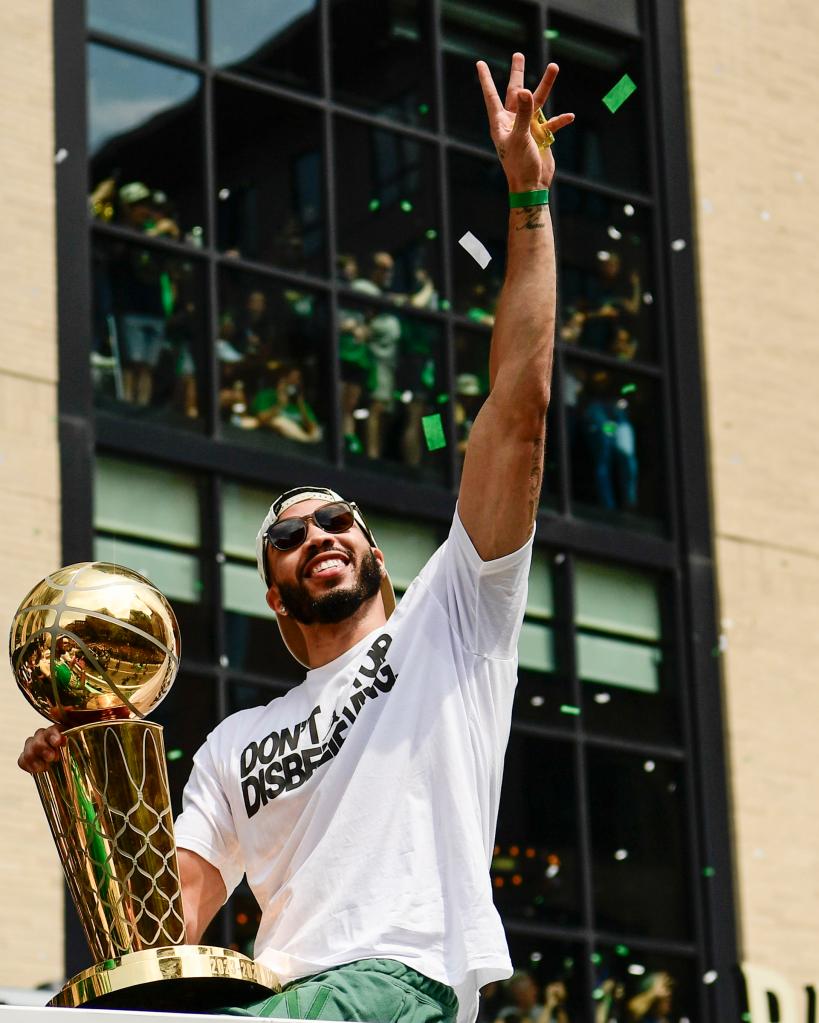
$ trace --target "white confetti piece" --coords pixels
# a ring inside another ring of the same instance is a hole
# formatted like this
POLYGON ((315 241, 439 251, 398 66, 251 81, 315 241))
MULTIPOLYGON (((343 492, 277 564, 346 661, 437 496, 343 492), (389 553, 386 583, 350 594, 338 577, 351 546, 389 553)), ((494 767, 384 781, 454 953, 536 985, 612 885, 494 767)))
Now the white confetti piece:
POLYGON ((566 555, 563 553, 557 553, 554 558, 554 563, 558 565, 564 563, 566 559, 566 555))
POLYGON ((635 208, 632 204, 628 203, 623 208, 624 212, 626 216, 633 216, 635 212, 635 208))
POLYGON ((615 851, 614 856, 615 860, 620 861, 624 861, 628 856, 628 851, 622 848, 615 851))
POLYGON ((712 213, 714 209, 713 202, 707 198, 703 198, 702 203, 702 207, 704 212, 708 214, 712 213))
POLYGON ((482 269, 485 269, 488 264, 491 260, 491 255, 482 242, 468 230, 459 240, 459 244, 472 256, 482 269))
POLYGON ((225 655, 221 655, 219 658, 219 662, 220 666, 224 668, 229 666, 229 658, 225 655))
POLYGON ((672 241, 671 246, 672 250, 676 252, 683 251, 686 247, 686 243, 685 239, 679 238, 672 241))
POLYGON ((804 174, 799 171, 795 171, 793 174, 794 179, 797 184, 800 184, 804 183, 804 174))
POLYGON ((708 985, 713 984, 718 978, 718 972, 715 970, 708 970, 703 976, 703 982, 708 985))
POLYGON ((771 216, 770 212, 767 210, 762 210, 760 213, 760 219, 766 222, 770 220, 771 216))
POLYGON ((648 291, 645 291, 642 296, 644 304, 649 305, 653 304, 654 299, 652 293, 648 291))
POLYGON ((596 703, 601 704, 606 704, 610 702, 611 698, 610 693, 603 692, 595 694, 594 699, 596 703))
POLYGON ((607 230, 608 235, 611 239, 615 240, 619 240, 622 238, 622 234, 614 225, 610 225, 607 230))
POLYGON ((55 163, 59 165, 68 157, 68 150, 64 148, 59 148, 55 154, 55 163))

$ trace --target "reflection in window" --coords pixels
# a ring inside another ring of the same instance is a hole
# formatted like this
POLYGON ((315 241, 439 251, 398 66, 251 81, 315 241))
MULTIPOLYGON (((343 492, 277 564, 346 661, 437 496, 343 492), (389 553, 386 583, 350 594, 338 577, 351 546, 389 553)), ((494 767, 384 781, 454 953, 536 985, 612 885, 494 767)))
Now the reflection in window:
POLYGON ((376 540, 377 545, 385 555, 385 564, 397 596, 401 595, 420 572, 440 545, 441 541, 438 529, 430 524, 400 517, 369 512, 365 507, 362 513, 376 540))
POLYGON ((644 103, 645 82, 642 74, 639 42, 555 14, 551 16, 548 31, 550 58, 560 65, 561 71, 551 99, 551 111, 571 110, 576 113, 576 121, 570 130, 560 134, 558 159, 561 169, 595 180, 637 191, 649 189, 645 131, 647 120, 644 103), (603 103, 602 99, 627 73, 638 88, 613 115, 603 103))
POLYGON ((122 565, 145 575, 170 600, 180 624, 183 656, 206 657, 210 655, 210 635, 201 566, 198 489, 196 477, 146 464, 99 455, 95 465, 94 494, 94 559, 122 565))
POLYGON ((573 500, 576 511, 585 516, 611 519, 635 528, 657 528, 653 522, 661 513, 662 474, 659 388, 653 379, 636 374, 604 368, 590 362, 571 360, 566 363, 563 392, 571 462, 573 500))
POLYGON ((629 202, 616 201, 594 193, 564 185, 560 187, 558 206, 561 244, 561 292, 562 320, 559 333, 561 341, 614 357, 624 362, 633 360, 654 361, 657 356, 656 330, 651 279, 650 225, 647 211, 629 202))
POLYGON ((113 222, 146 235, 186 241, 197 246, 203 243, 203 212, 200 151, 202 126, 201 83, 198 75, 92 43, 88 51, 88 143, 90 158, 90 210, 101 221, 113 222))
POLYGON ((458 240, 468 231, 481 240, 493 258, 484 270, 458 245, 453 257, 453 304, 456 312, 482 325, 492 326, 503 280, 508 222, 508 212, 505 199, 508 188, 502 168, 496 159, 482 160, 454 152, 449 157, 449 187, 451 218, 451 237, 458 240))
POLYGON ((338 272, 343 284, 359 278, 375 283, 379 290, 415 296, 415 304, 437 308, 441 279, 439 232, 438 185, 435 147, 402 135, 337 118, 335 124, 337 209, 338 221, 338 272), (390 278, 380 281, 374 276, 376 263, 385 255, 391 262, 390 278))
POLYGON ((323 457, 327 449, 326 350, 327 301, 317 293, 280 284, 267 278, 224 268, 220 278, 220 305, 219 336, 216 343, 220 370, 220 408, 226 434, 294 454, 323 457))
POLYGON ((195 60, 198 55, 198 38, 196 0, 165 0, 161 6, 152 4, 135 4, 129 0, 88 0, 87 11, 88 23, 91 30, 117 36, 152 47, 165 50, 195 60))
POLYGON ((316 273, 326 272, 324 221, 324 178, 320 121, 312 109, 229 83, 216 82, 214 94, 215 111, 218 243, 230 255, 273 264, 285 268, 316 273))
POLYGON ((613 946, 600 946, 592 953, 591 960, 593 969, 592 996, 595 1003, 595 1023, 607 1023, 611 1020, 627 1020, 631 1023, 652 1023, 657 1020, 693 1020, 698 1018, 698 1005, 695 964, 690 961, 663 953, 648 952, 621 944, 613 946))
POLYGON ((571 745, 513 732, 507 752, 495 845, 491 869, 495 904, 504 917, 528 920, 541 919, 554 923, 578 923, 581 915, 579 892, 579 859, 577 846, 573 757, 571 745))
POLYGON ((162 251, 96 236, 92 242, 93 336, 91 363, 96 405, 123 413, 150 413, 153 419, 190 424, 200 417, 198 378, 203 349, 204 313, 202 269, 199 264, 162 251))
POLYGON ((510 953, 515 972, 511 979, 482 988, 479 1020, 492 1023, 500 1018, 506 1023, 574 1023, 586 1020, 586 957, 582 945, 518 933, 510 925, 506 930, 510 953))
POLYGON ((429 0, 382 0, 377 4, 367 4, 352 0, 334 0, 331 10, 331 27, 333 47, 333 93, 336 102, 357 106, 393 120, 435 129, 433 50, 430 37, 431 16, 429 0), (362 76, 362 67, 368 70, 362 76))
POLYGON ((228 68, 234 72, 260 78, 285 86, 315 92, 319 90, 319 44, 320 34, 316 0, 209 0, 212 60, 217 67, 228 68))
MULTIPOLYGON (((339 311, 343 428, 348 459, 352 461, 364 459, 400 464, 424 477, 440 478, 446 469, 444 460, 426 446, 422 420, 426 416, 438 413, 446 414, 446 396, 443 363, 443 336, 439 324, 409 316, 395 307, 364 306, 344 298, 344 307, 339 311)), ((351 288, 362 293, 389 297, 394 305, 415 305, 417 296, 423 296, 428 286, 409 296, 387 291, 391 267, 374 260, 369 277, 353 280, 351 288)))
POLYGON ((525 87, 534 89, 543 72, 531 42, 539 36, 536 5, 509 0, 502 4, 486 0, 442 0, 442 29, 447 133, 456 137, 491 148, 485 107, 475 68, 476 61, 482 59, 488 63, 500 95, 504 98, 509 74, 511 54, 519 50, 530 55, 525 74, 525 87))
POLYGON ((679 764, 601 749, 588 748, 588 788, 592 845, 593 888, 596 926, 600 929, 650 937, 684 939, 691 934, 688 855, 685 837, 682 772, 679 764))

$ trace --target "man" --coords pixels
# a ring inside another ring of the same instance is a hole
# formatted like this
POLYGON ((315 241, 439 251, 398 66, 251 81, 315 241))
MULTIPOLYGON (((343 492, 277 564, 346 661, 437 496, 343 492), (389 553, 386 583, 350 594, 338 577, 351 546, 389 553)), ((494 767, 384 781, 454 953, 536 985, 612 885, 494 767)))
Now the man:
MULTIPOLYGON (((287 990, 259 1005, 230 1010, 235 1013, 351 1020, 468 1023, 475 1018, 478 988, 512 973, 504 933, 492 900, 488 874, 516 676, 516 657, 542 472, 555 317, 554 248, 546 192, 554 172, 549 135, 533 118, 552 88, 558 69, 550 64, 534 95, 523 88, 524 58, 515 53, 504 107, 484 62, 477 64, 493 138, 512 191, 507 278, 498 307, 490 357, 490 393, 472 428, 450 537, 424 568, 396 609, 382 554, 359 511, 322 488, 300 487, 275 501, 256 538, 259 568, 286 644, 309 670, 303 683, 264 707, 240 712, 220 723, 197 754, 176 831, 189 943, 196 941, 245 872, 263 911, 255 955, 279 974, 287 990)), ((45 769, 63 740, 53 726, 28 740, 19 764, 30 771, 45 769)), ((572 121, 565 113, 547 122, 553 132, 572 121)))

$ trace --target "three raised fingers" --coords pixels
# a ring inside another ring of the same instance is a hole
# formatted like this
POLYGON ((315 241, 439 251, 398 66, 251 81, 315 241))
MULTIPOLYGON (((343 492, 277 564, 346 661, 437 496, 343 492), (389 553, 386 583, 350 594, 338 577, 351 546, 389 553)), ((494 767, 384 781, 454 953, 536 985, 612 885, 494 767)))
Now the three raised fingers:
POLYGON ((534 100, 536 109, 545 105, 559 72, 558 64, 550 63, 547 67, 540 82, 534 92, 534 100))
POLYGON ((525 57, 521 52, 515 52, 512 57, 509 80, 506 94, 505 105, 506 109, 515 113, 517 106, 517 94, 524 84, 524 79, 525 57))
POLYGON ((503 109, 503 105, 498 94, 489 68, 485 61, 478 61, 477 66, 479 80, 482 90, 488 115, 491 122, 503 109))

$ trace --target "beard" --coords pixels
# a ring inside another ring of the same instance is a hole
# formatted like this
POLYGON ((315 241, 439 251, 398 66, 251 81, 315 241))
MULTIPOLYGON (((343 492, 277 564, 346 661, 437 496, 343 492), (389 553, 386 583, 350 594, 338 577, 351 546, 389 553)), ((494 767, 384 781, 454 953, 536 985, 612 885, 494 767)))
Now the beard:
POLYGON ((333 589, 316 597, 309 596, 300 585, 278 584, 279 593, 289 615, 296 621, 303 625, 326 624, 336 624, 349 618, 366 602, 379 593, 382 579, 379 562, 370 549, 363 557, 355 583, 351 587, 333 589))

